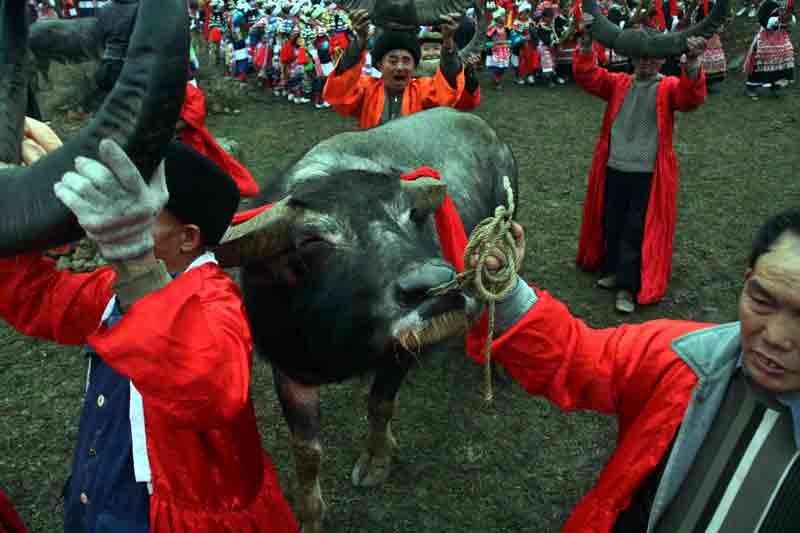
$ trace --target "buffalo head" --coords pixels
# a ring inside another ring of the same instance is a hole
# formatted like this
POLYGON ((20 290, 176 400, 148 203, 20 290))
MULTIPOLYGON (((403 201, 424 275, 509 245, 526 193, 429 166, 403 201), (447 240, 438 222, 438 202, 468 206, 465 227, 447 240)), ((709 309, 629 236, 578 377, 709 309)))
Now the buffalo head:
POLYGON ((243 292, 256 343, 286 373, 306 383, 315 384, 337 381, 393 363, 394 358, 411 357, 425 346, 464 332, 467 313, 476 310, 475 302, 458 291, 439 297, 428 296, 429 289, 452 280, 456 272, 442 257, 433 216, 445 197, 444 185, 431 177, 402 182, 399 176, 356 170, 335 174, 323 180, 305 180, 295 185, 288 196, 245 225, 231 228, 216 253, 222 265, 242 265, 243 292))
POLYGON ((341 0, 338 5, 349 12, 360 9, 367 10, 373 23, 378 27, 395 30, 417 32, 420 26, 433 26, 440 23, 440 16, 452 13, 462 14, 474 3, 470 0, 341 0))
POLYGON ((611 48, 622 55, 633 58, 643 57, 664 58, 679 56, 688 50, 687 41, 689 37, 703 36, 707 38, 718 32, 728 13, 728 0, 717 0, 710 14, 697 24, 683 31, 666 33, 648 33, 635 28, 622 30, 606 18, 600 11, 595 0, 582 0, 584 12, 593 15, 595 19, 591 31, 593 37, 607 48, 611 48))

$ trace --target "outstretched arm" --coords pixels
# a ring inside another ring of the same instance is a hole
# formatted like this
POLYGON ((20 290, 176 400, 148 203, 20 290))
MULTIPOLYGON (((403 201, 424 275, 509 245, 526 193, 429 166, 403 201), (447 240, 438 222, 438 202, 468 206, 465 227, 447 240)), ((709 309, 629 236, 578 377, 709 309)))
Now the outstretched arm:
POLYGON ((441 51, 440 69, 444 77, 450 86, 454 88, 458 88, 458 76, 462 69, 462 64, 454 39, 455 32, 458 27, 457 19, 460 16, 456 13, 440 16, 442 22, 441 29, 443 40, 441 51))
POLYGON ((366 48, 367 44, 370 20, 368 11, 363 10, 355 10, 351 16, 351 22, 356 38, 352 40, 345 53, 338 62, 335 71, 337 75, 342 74, 353 67, 361 63, 363 57, 363 53, 366 48))
POLYGON ((584 12, 581 22, 581 38, 573 60, 573 75, 577 84, 589 93, 608 101, 613 91, 615 74, 611 74, 605 69, 599 66, 592 47, 591 26, 593 22, 593 15, 584 12))

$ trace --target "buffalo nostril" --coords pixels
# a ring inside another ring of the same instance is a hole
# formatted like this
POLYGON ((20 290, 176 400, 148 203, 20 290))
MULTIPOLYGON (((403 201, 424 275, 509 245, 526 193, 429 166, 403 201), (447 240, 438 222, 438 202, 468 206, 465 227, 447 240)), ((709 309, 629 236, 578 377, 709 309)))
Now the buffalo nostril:
POLYGON ((422 302, 427 296, 429 290, 453 280, 455 276, 455 271, 450 267, 442 265, 425 264, 401 276, 397 282, 397 287, 400 297, 405 303, 414 304, 422 302))

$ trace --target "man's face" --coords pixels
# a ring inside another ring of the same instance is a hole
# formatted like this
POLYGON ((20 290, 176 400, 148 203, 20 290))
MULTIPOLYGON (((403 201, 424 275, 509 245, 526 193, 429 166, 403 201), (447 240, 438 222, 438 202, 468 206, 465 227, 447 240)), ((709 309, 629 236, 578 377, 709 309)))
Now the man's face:
POLYGON ((181 272, 186 269, 191 262, 201 252, 200 231, 196 225, 184 224, 167 209, 163 209, 159 214, 152 229, 154 244, 154 254, 156 258, 163 260, 169 272, 181 272))
POLYGON ((437 42, 424 42, 421 46, 421 60, 426 61, 439 59, 441 55, 441 43, 437 42))
POLYGON ((666 59, 659 58, 643 57, 641 58, 634 58, 632 61, 634 68, 634 74, 639 79, 647 79, 651 78, 659 73, 666 59))
POLYGON ((787 232, 778 238, 768 252, 759 257, 754 268, 746 273, 745 285, 740 298, 739 309, 744 367, 755 382, 767 390, 780 393, 800 391, 800 236, 787 232))
POLYGON ((390 51, 384 55, 381 62, 380 71, 386 88, 391 91, 403 91, 406 87, 411 79, 415 64, 414 59, 409 51, 398 49, 390 51))

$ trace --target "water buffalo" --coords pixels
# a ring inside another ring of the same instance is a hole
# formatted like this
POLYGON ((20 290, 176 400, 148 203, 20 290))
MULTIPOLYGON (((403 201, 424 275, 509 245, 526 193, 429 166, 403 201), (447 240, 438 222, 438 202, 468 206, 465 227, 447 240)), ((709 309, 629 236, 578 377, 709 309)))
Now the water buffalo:
MULTIPOLYGON (((300 492, 297 509, 306 531, 321 530, 324 507, 320 486, 319 386, 369 372, 376 372, 368 407, 370 426, 367 448, 352 472, 356 485, 378 484, 388 475, 393 441, 390 428, 398 388, 416 357, 423 357, 430 343, 463 331, 465 314, 475 310, 477 304, 459 292, 440 297, 428 297, 428 289, 452 278, 455 270, 442 259, 433 216, 445 196, 442 185, 424 177, 411 184, 400 183, 399 174, 424 165, 438 169, 468 231, 505 199, 500 178, 510 176, 516 188, 517 166, 509 149, 482 119, 443 108, 421 113, 372 130, 338 135, 315 146, 266 188, 261 201, 275 203, 274 208, 232 230, 217 253, 225 265, 241 266, 245 300, 258 350, 272 363, 278 394, 292 432, 300 492)), ((76 155, 96 157, 99 138, 114 137, 132 156, 146 177, 152 173, 173 133, 183 96, 188 42, 185 0, 149 0, 142 2, 127 61, 119 81, 89 125, 79 135, 29 168, 5 168, 0 179, 0 255, 7 256, 30 250, 41 250, 78 239, 82 233, 74 218, 52 194, 52 183, 71 167, 76 155)), ((28 29, 21 14, 24 0, 0 0, 0 85, 1 159, 19 163, 19 144, 27 90, 25 47, 28 29)))
POLYGON ((366 449, 351 472, 355 485, 375 485, 385 480, 390 468, 393 439, 390 427, 401 382, 417 357, 423 357, 428 344, 463 332, 465 314, 475 309, 475 302, 459 292, 431 298, 427 290, 453 278, 455 269, 443 260, 433 216, 445 196, 443 187, 433 179, 401 183, 400 174, 424 165, 438 170, 468 232, 506 199, 501 178, 508 176, 517 190, 517 166, 511 151, 483 119, 443 107, 418 113, 370 130, 339 134, 316 145, 266 188, 260 201, 274 203, 274 208, 247 223, 252 226, 240 229, 216 252, 222 264, 241 265, 243 291, 257 349, 272 365, 278 396, 291 431, 299 490, 296 508, 306 531, 320 531, 324 509, 319 479, 321 452, 319 386, 369 372, 376 372, 368 403, 369 434, 366 449))

